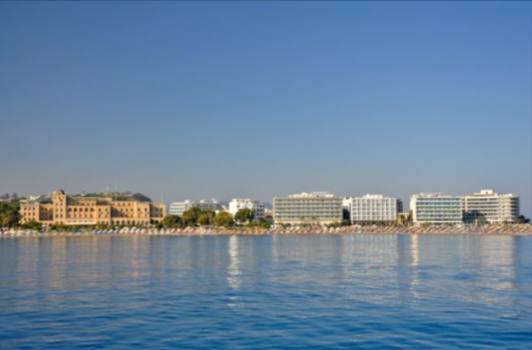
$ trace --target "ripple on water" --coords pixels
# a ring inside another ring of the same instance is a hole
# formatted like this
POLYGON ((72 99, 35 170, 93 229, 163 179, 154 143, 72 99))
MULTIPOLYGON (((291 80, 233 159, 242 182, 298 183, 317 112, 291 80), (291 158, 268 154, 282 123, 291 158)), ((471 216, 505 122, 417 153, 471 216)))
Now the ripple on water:
POLYGON ((105 238, 63 238, 12 240, 0 240, 0 349, 156 348, 161 349, 279 349, 375 349, 390 348, 427 349, 483 348, 490 349, 523 349, 532 345, 532 260, 530 256, 532 240, 521 237, 369 236, 295 236, 212 237, 147 237, 131 239, 105 238))

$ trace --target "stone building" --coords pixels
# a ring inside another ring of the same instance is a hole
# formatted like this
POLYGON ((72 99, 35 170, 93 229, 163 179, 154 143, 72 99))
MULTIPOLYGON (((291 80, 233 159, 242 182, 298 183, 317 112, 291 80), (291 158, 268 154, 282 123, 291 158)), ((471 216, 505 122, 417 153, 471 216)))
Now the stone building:
POLYGON ((164 217, 166 213, 166 207, 165 203, 135 200, 134 198, 126 197, 115 198, 103 195, 99 196, 67 196, 64 191, 58 190, 53 193, 51 201, 43 203, 36 201, 22 201, 20 210, 22 223, 26 223, 32 220, 39 222, 46 226, 54 224, 75 225, 150 225, 161 221, 164 217))

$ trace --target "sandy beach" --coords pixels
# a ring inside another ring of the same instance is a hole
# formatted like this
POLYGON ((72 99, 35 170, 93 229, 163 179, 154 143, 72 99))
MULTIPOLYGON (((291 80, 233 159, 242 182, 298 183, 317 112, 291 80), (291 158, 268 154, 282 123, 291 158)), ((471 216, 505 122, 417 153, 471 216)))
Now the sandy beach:
POLYGON ((44 237, 67 236, 107 236, 124 235, 183 236, 206 235, 266 235, 270 234, 285 235, 316 234, 415 234, 425 235, 427 234, 460 235, 532 235, 532 225, 526 225, 489 225, 478 227, 473 226, 453 227, 440 226, 410 227, 398 227, 392 226, 388 227, 372 226, 347 226, 335 228, 329 228, 320 226, 308 227, 292 227, 258 228, 232 227, 227 228, 221 227, 191 227, 179 229, 130 228, 102 230, 57 231, 49 230, 38 231, 23 229, 0 229, 0 237, 44 237))

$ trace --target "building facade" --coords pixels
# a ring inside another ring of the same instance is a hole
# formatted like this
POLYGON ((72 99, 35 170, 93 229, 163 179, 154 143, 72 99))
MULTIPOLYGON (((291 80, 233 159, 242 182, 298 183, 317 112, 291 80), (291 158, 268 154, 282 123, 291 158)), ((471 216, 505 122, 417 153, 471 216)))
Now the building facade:
POLYGON ((182 216, 184 212, 191 208, 195 207, 204 210, 211 210, 216 212, 222 208, 221 204, 215 199, 210 200, 202 200, 196 201, 186 200, 183 202, 176 202, 170 203, 168 210, 169 214, 175 215, 182 216))
POLYGON ((20 210, 22 223, 26 223, 33 220, 46 225, 60 224, 67 225, 150 225, 161 221, 164 217, 166 213, 166 205, 162 203, 131 200, 115 200, 111 197, 67 196, 63 190, 57 190, 52 194, 51 201, 44 203, 29 200, 21 202, 21 206, 20 210))
POLYGON ((239 210, 244 209, 250 209, 255 211, 255 220, 259 220, 264 218, 264 206, 260 202, 256 200, 246 199, 232 199, 229 203, 229 207, 228 211, 234 216, 239 210))
POLYGON ((427 223, 432 224, 459 224, 463 222, 463 214, 462 201, 460 197, 450 196, 439 193, 420 193, 412 196, 410 203, 410 209, 412 213, 412 221, 417 224, 427 223))
POLYGON ((519 197, 512 194, 500 194, 491 190, 481 190, 480 192, 471 194, 462 198, 462 202, 464 213, 464 220, 467 222, 478 222, 481 220, 490 223, 502 223, 506 222, 511 223, 517 222, 520 212, 520 208, 519 197))
POLYGON ((349 206, 351 210, 351 219, 354 224, 381 224, 392 225, 397 222, 397 216, 403 209, 402 201, 397 198, 385 197, 383 195, 375 194, 376 195, 368 194, 364 196, 351 198, 351 203, 349 206))
POLYGON ((314 192, 312 193, 305 193, 292 195, 285 197, 278 197, 273 199, 274 220, 276 224, 328 224, 342 221, 343 207, 342 198, 325 192, 314 192))
POLYGON ((177 215, 181 217, 183 213, 191 207, 192 206, 189 206, 190 201, 186 200, 188 201, 180 202, 174 202, 170 203, 168 209, 168 213, 172 215, 177 215))

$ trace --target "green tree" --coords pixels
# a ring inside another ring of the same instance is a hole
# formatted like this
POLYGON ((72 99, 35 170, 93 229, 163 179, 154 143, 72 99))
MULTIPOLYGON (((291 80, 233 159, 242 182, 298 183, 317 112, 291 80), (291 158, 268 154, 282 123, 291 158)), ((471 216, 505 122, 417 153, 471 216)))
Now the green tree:
POLYGON ((255 209, 244 208, 242 209, 241 209, 235 214, 234 218, 236 222, 241 223, 247 223, 253 221, 255 217, 255 209))
POLYGON ((199 214, 198 219, 197 221, 199 225, 205 226, 212 225, 216 214, 215 213, 214 211, 210 210, 204 210, 199 214))
POLYGON ((263 218, 258 219, 260 220, 248 222, 246 225, 246 227, 254 227, 265 228, 267 229, 271 227, 271 224, 263 218))
POLYGON ((23 225, 22 226, 22 227, 33 230, 41 230, 43 225, 41 224, 43 223, 37 222, 38 221, 32 219, 23 225))
POLYGON ((0 203, 0 227, 13 227, 18 225, 21 217, 20 214, 20 203, 17 201, 13 201, 9 203, 0 203))
POLYGON ((163 219, 161 223, 163 228, 178 228, 182 226, 182 221, 180 217, 178 215, 168 214, 163 219))
POLYGON ((486 220, 485 216, 481 215, 476 218, 476 221, 478 225, 483 225, 487 223, 487 218, 486 220))
POLYGON ((230 213, 223 211, 221 211, 215 216, 214 221, 214 225, 217 226, 228 227, 234 224, 233 218, 230 213))
POLYGON ((187 226, 194 226, 198 224, 198 220, 200 215, 202 212, 201 208, 193 207, 183 213, 182 218, 181 216, 184 225, 187 226))
POLYGON ((526 224, 530 223, 531 220, 530 219, 525 217, 524 215, 520 215, 518 218, 518 223, 521 224, 526 224))

